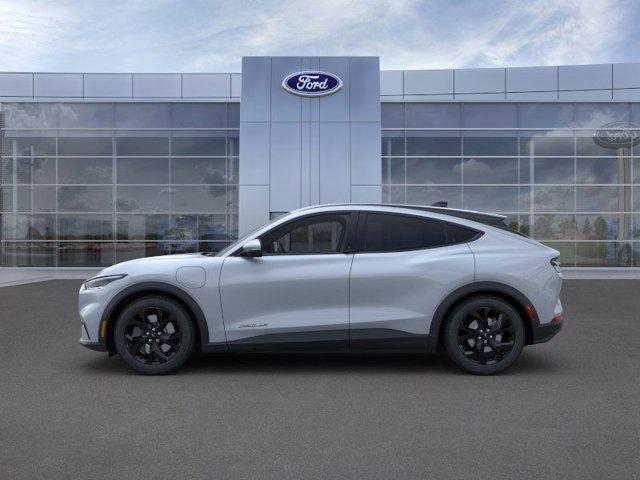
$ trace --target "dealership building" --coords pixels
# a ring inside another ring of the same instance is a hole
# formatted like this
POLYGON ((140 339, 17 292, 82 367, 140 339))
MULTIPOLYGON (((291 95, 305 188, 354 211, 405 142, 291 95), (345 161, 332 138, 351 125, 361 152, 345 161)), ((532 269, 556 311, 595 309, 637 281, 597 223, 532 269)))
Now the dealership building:
POLYGON ((564 267, 640 268, 640 154, 640 63, 506 68, 380 71, 378 57, 243 57, 241 73, 0 73, 0 267, 95 268, 134 258, 180 252, 215 251, 269 219, 307 205, 358 202, 428 205, 444 201, 450 207, 506 214, 508 224, 560 251, 564 267))

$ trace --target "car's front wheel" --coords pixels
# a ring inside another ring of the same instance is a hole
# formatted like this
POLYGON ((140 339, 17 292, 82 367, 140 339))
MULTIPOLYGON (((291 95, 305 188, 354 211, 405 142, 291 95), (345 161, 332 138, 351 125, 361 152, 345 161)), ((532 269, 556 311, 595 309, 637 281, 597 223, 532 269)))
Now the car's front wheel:
POLYGON ((443 334, 444 346, 450 358, 458 365, 468 372, 475 374, 494 374, 502 371, 511 365, 519 356, 525 343, 525 327, 522 319, 516 309, 509 303, 499 298, 490 296, 478 296, 468 299, 457 306, 447 319, 443 334))
POLYGON ((151 375, 167 374, 173 372, 183 365, 193 351, 195 340, 195 328, 187 312, 182 305, 168 297, 158 296, 148 296, 136 300, 125 307, 118 317, 114 331, 114 341, 117 351, 129 366, 140 373, 151 375))

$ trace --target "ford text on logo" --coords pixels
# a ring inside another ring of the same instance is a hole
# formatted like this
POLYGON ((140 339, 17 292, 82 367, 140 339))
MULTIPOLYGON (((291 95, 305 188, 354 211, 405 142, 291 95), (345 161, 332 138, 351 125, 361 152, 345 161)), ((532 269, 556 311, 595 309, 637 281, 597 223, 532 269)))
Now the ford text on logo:
POLYGON ((338 77, 329 73, 318 71, 306 71, 294 73, 288 76, 283 80, 282 87, 289 92, 297 95, 313 97, 327 95, 338 91, 343 85, 342 80, 338 77))
POLYGON ((604 148, 615 149, 634 146, 640 143, 640 126, 634 124, 629 122, 613 122, 604 125, 597 130, 593 137, 595 143, 604 148))

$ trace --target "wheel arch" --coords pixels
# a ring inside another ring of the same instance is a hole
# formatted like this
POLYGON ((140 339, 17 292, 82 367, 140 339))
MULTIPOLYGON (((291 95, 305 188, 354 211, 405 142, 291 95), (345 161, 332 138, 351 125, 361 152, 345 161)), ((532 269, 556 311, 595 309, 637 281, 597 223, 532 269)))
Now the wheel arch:
POLYGON ((204 314, 196 301, 186 292, 177 286, 162 282, 142 282, 130 286, 121 291, 109 302, 102 315, 99 327, 99 341, 104 344, 111 355, 116 353, 113 335, 116 320, 125 307, 134 301, 140 298, 153 295, 160 295, 173 299, 183 306, 192 319, 196 328, 196 345, 205 345, 209 343, 208 326, 204 314))
POLYGON ((435 349, 442 347, 442 335, 444 323, 449 313, 458 305, 462 302, 471 297, 479 295, 490 295, 503 299, 512 305, 519 313, 525 324, 526 338, 525 344, 532 344, 533 336, 533 328, 539 324, 537 313, 532 303, 523 293, 511 286, 499 282, 483 281, 466 285, 455 290, 446 296, 439 305, 435 312, 430 326, 429 337, 431 346, 435 349))

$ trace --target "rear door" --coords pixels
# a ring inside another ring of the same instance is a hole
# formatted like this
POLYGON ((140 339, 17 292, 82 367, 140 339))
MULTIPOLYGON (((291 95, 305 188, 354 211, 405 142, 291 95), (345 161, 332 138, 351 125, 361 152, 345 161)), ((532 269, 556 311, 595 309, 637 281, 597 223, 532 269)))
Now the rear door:
POLYGON ((255 258, 232 256, 226 258, 222 268, 220 286, 223 314, 228 343, 231 349, 348 349, 349 275, 353 255, 343 252, 352 217, 348 211, 326 214, 318 214, 296 219, 261 236, 264 256, 255 258))
POLYGON ((350 279, 350 349, 425 349, 431 320, 438 305, 447 294, 459 287, 474 280, 474 258, 466 242, 479 235, 477 231, 455 224, 415 215, 375 212, 362 212, 359 219, 357 249, 352 265, 350 279))

